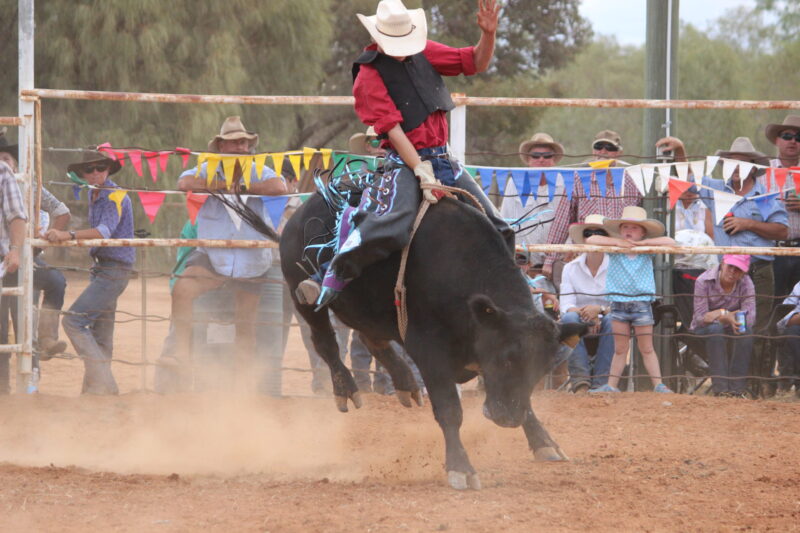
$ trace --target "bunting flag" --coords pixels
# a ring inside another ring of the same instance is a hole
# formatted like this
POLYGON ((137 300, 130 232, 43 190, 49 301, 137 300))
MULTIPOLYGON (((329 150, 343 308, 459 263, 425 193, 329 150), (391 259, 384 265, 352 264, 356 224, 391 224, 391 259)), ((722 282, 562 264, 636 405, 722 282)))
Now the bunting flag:
POLYGON ((317 150, 313 148, 303 147, 303 166, 307 171, 310 167, 310 164, 313 157, 316 154, 317 150))
POLYGON ((142 175, 141 151, 129 151, 128 156, 132 164, 137 175, 141 177, 142 175))
POLYGON ((304 203, 311 197, 312 193, 308 193, 306 194, 300 195, 300 199, 301 203, 304 203))
POLYGON ((780 192, 777 192, 765 195, 761 195, 753 199, 757 206, 759 210, 764 221, 768 220, 769 216, 773 213, 774 207, 772 204, 772 200, 776 199, 780 194, 780 192))
POLYGON ((721 225, 722 220, 739 201, 742 198, 737 195, 717 190, 712 190, 714 201, 714 205, 715 225, 721 225))
POLYGON ((545 179, 547 183, 548 193, 548 202, 552 203, 554 198, 558 174, 560 173, 556 170, 549 170, 544 172, 545 179))
POLYGON ((263 153, 261 154, 257 154, 253 157, 253 161, 255 166, 256 175, 260 177, 262 176, 264 168, 266 161, 267 153, 263 153))
POLYGON ((705 175, 705 161, 702 160, 700 161, 689 162, 690 169, 695 181, 695 183, 699 183, 705 175))
POLYGON ((519 191, 520 199, 523 207, 525 206, 530 195, 530 182, 527 170, 511 170, 511 178, 514 183, 516 190, 519 191))
POLYGON ((208 198, 208 195, 202 194, 191 193, 190 191, 186 193, 186 204, 189 217, 192 224, 196 224, 196 218, 199 211, 202 206, 208 198))
MULTIPOLYGON (((800 168, 798 168, 798 171, 792 172, 794 184, 795 186, 795 196, 800 195, 800 168)), ((793 169, 796 167, 790 167, 793 169)))
POLYGON ((764 176, 764 180, 766 184, 766 189, 769 193, 773 188, 773 173, 774 169, 772 168, 766 168, 765 171, 764 176))
POLYGON ((221 161, 221 156, 214 154, 205 154, 207 157, 206 166, 206 170, 207 175, 206 177, 207 185, 210 189, 212 183, 216 178, 217 173, 219 165, 221 161))
POLYGON ((110 154, 119 162, 121 167, 124 167, 126 159, 125 158, 125 152, 123 151, 109 151, 109 155, 110 154))
MULTIPOLYGON (((249 190, 251 181, 253 164, 254 160, 254 156, 250 155, 245 156, 241 156, 237 158, 239 164, 242 172, 242 176, 246 189, 249 190)), ((258 174, 256 178, 261 179, 261 174, 258 174)))
POLYGON ((559 175, 563 181, 566 195, 567 201, 571 201, 573 191, 574 187, 575 177, 575 172, 570 170, 563 172, 559 172, 559 175))
POLYGON ((225 179, 226 187, 229 191, 232 186, 235 170, 235 168, 238 158, 237 156, 220 156, 221 158, 223 168, 223 172, 225 179))
POLYGON ((731 178, 733 173, 738 167, 739 161, 735 160, 723 159, 723 166, 722 175, 726 185, 731 178))
POLYGON ((607 197, 608 193, 607 188, 607 174, 608 170, 603 169, 595 172, 594 175, 600 191, 601 197, 607 197))
POLYGON ((706 170, 705 175, 710 176, 713 172, 716 167, 718 162, 720 158, 719 156, 706 156, 706 170))
POLYGON ((622 188, 625 169, 621 167, 613 167, 608 170, 611 174, 615 195, 620 196, 622 195, 622 188))
POLYGON ((773 168, 773 174, 779 191, 782 191, 784 187, 788 174, 788 168, 773 168))
POLYGON ((158 172, 158 157, 159 157, 157 152, 144 152, 144 156, 147 162, 151 175, 154 184, 157 180, 158 172))
POLYGON ((182 168, 184 168, 185 169, 188 163, 189 156, 191 155, 191 151, 189 149, 178 147, 175 148, 175 153, 180 154, 182 161, 182 168))
POLYGON ((127 191, 123 190, 116 190, 109 194, 108 198, 113 201, 116 205, 118 213, 118 217, 121 217, 122 209, 122 203, 127 195, 127 191))
POLYGON ((159 164, 161 172, 166 172, 168 164, 169 158, 172 152, 167 151, 159 152, 158 159, 159 157, 159 164))
POLYGON ((651 165, 642 165, 643 182, 645 189, 645 195, 649 192, 652 186, 654 180, 655 166, 651 165))
POLYGON ((739 162, 739 175, 742 180, 746 179, 749 175, 755 165, 750 162, 739 162))
POLYGON ((611 166, 614 162, 614 160, 610 159, 609 160, 593 161, 589 162, 588 164, 591 168, 596 169, 610 168, 611 166))
POLYGON ((584 190, 585 195, 586 199, 591 197, 591 182, 593 171, 589 169, 582 169, 577 171, 577 176, 581 183, 584 190))
POLYGON ((488 195, 492 182, 492 174, 490 169, 480 169, 478 172, 478 176, 480 177, 481 185, 482 190, 488 195))
POLYGON ((689 163, 685 162, 674 163, 678 179, 685 181, 688 179, 689 163))
POLYGON ((627 168, 626 170, 631 180, 642 196, 646 196, 646 192, 643 179, 642 168, 640 165, 635 165, 627 168))
POLYGON ((283 162, 285 154, 283 153, 273 153, 272 156, 274 167, 275 172, 280 176, 282 173, 283 162))
POLYGON ((671 178, 668 185, 669 187, 669 193, 670 209, 674 209, 675 206, 680 196, 688 189, 692 186, 692 183, 684 180, 677 179, 671 178))
POLYGON ((140 191, 137 193, 145 213, 152 224, 161 207, 166 196, 166 194, 161 192, 152 192, 140 191))
MULTIPOLYGON (((333 150, 324 148, 319 150, 322 155, 323 168, 327 169, 329 168, 331 157, 332 151, 333 150)), ((474 177, 474 172, 473 175, 474 177)))
POLYGON ((294 172, 295 179, 299 181, 301 176, 301 154, 289 154, 288 157, 291 165, 294 172))
POLYGON ((289 198, 285 196, 263 196, 262 200, 264 207, 267 211, 274 228, 276 229, 279 227, 280 221, 286 207, 289 198))

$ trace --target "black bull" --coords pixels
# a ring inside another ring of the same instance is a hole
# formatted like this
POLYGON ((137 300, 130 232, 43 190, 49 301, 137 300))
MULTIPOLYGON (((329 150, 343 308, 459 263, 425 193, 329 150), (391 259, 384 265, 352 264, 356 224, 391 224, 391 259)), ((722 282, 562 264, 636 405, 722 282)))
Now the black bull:
MULTIPOLYGON (((498 425, 511 428, 522 425, 531 450, 539 460, 567 459, 532 412, 530 397, 535 383, 549 370, 562 338, 586 331, 581 325, 569 332, 560 330, 558 325, 535 310, 526 284, 501 236, 484 215, 468 205, 447 198, 429 209, 411 245, 406 272, 408 323, 405 348, 421 372, 437 420, 444 433, 446 445, 446 467, 449 483, 455 488, 480 488, 479 479, 461 442, 459 432, 463 415, 456 384, 473 379, 478 373, 483 375, 486 392, 484 414, 498 425)), ((388 369, 403 405, 410 407, 412 397, 421 405, 422 398, 408 365, 390 348, 389 340, 400 341, 393 290, 398 275, 400 252, 365 269, 329 306, 344 324, 358 331, 372 355, 388 369)), ((307 251, 305 246, 330 241, 336 218, 319 194, 314 194, 289 220, 280 238, 281 266, 292 297, 298 284, 309 276, 298 264, 319 264, 331 259, 329 248, 318 258, 316 249, 307 251)), ((338 409, 346 412, 348 398, 359 408, 362 403, 354 379, 341 360, 336 339, 327 310, 315 312, 313 306, 299 304, 295 298, 295 307, 308 323, 315 348, 331 369, 334 393, 338 409)))

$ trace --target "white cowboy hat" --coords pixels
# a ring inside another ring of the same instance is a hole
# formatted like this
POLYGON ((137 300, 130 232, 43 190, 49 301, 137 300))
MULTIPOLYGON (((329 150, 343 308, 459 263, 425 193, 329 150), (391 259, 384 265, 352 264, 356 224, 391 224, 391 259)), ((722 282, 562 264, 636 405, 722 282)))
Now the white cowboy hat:
POLYGON ((792 130, 796 132, 800 132, 800 115, 787 115, 782 124, 768 124, 765 129, 765 137, 773 144, 775 144, 776 139, 781 132, 788 130, 792 130))
POLYGON ((369 32, 372 38, 386 55, 398 57, 410 56, 422 52, 426 46, 427 38, 427 23, 424 10, 420 9, 408 10, 400 0, 380 0, 375 16, 356 15, 369 32))
POLYGON ((562 159, 564 152, 563 146, 560 144, 554 141, 552 137, 546 133, 541 133, 536 133, 528 140, 521 143, 519 147, 519 156, 526 165, 528 164, 527 158, 533 147, 538 146, 547 146, 554 154, 554 164, 556 164, 562 159))
POLYGON ((737 155, 744 156, 750 159, 750 161, 756 164, 768 166, 769 164, 769 158, 763 153, 755 149, 751 141, 748 137, 737 137, 732 144, 730 150, 717 150, 715 155, 724 158, 731 158, 732 155, 737 155))
POLYGON ((208 148, 210 152, 219 152, 219 140, 234 140, 244 138, 250 141, 249 145, 250 151, 257 146, 259 137, 257 133, 247 131, 244 126, 239 116, 231 116, 226 118, 221 127, 219 134, 209 141, 208 148))
POLYGON ((665 235, 665 226, 658 220, 647 218, 647 213, 645 209, 637 206, 628 206, 623 209, 622 215, 620 219, 605 219, 604 226, 608 231, 611 236, 619 236, 619 227, 624 223, 634 223, 644 228, 646 232, 645 238, 651 238, 665 235))
POLYGON ((585 239, 583 236, 583 231, 587 229, 606 229, 604 225, 605 216, 598 214, 591 214, 586 216, 584 223, 574 223, 569 226, 569 236, 574 244, 585 244, 585 239))
POLYGON ((351 136, 348 144, 350 153, 357 155, 369 155, 369 151, 367 149, 367 142, 372 138, 376 138, 377 136, 373 126, 369 126, 365 133, 357 133, 351 136))

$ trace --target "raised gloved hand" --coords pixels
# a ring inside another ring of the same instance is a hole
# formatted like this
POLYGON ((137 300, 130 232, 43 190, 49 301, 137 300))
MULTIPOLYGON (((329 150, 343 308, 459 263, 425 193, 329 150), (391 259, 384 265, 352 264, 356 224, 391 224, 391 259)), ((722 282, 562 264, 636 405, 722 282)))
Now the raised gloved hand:
MULTIPOLYGON (((440 184, 436 178, 430 161, 422 161, 414 170, 414 174, 420 181, 420 185, 435 185, 440 184)), ((424 199, 432 204, 438 203, 438 197, 431 188, 422 188, 424 199)))

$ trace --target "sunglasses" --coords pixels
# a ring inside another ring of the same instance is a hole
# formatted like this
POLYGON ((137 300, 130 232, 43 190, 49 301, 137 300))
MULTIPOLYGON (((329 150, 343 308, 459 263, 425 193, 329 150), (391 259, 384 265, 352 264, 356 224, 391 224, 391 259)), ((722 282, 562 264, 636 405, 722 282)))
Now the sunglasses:
POLYGON ((109 169, 111 167, 105 163, 89 165, 82 167, 81 172, 84 174, 88 174, 92 173, 96 171, 99 172, 103 172, 109 169))
POLYGON ((616 152, 620 149, 615 145, 611 143, 605 142, 598 142, 593 145, 593 149, 597 151, 602 151, 604 150, 608 152, 616 152))
POLYGON ((789 132, 788 131, 783 133, 779 136, 782 140, 788 141, 795 140, 796 142, 800 142, 800 131, 794 132, 795 133, 789 132))
POLYGON ((376 148, 380 147, 381 143, 381 140, 376 138, 377 139, 372 139, 368 141, 369 146, 376 148))
POLYGON ((583 230, 583 238, 585 239, 592 236, 598 235, 607 237, 608 233, 604 229, 596 228, 591 228, 583 230))
POLYGON ((548 160, 553 158, 555 153, 551 152, 531 152, 529 155, 530 158, 535 159, 544 159, 548 160))

